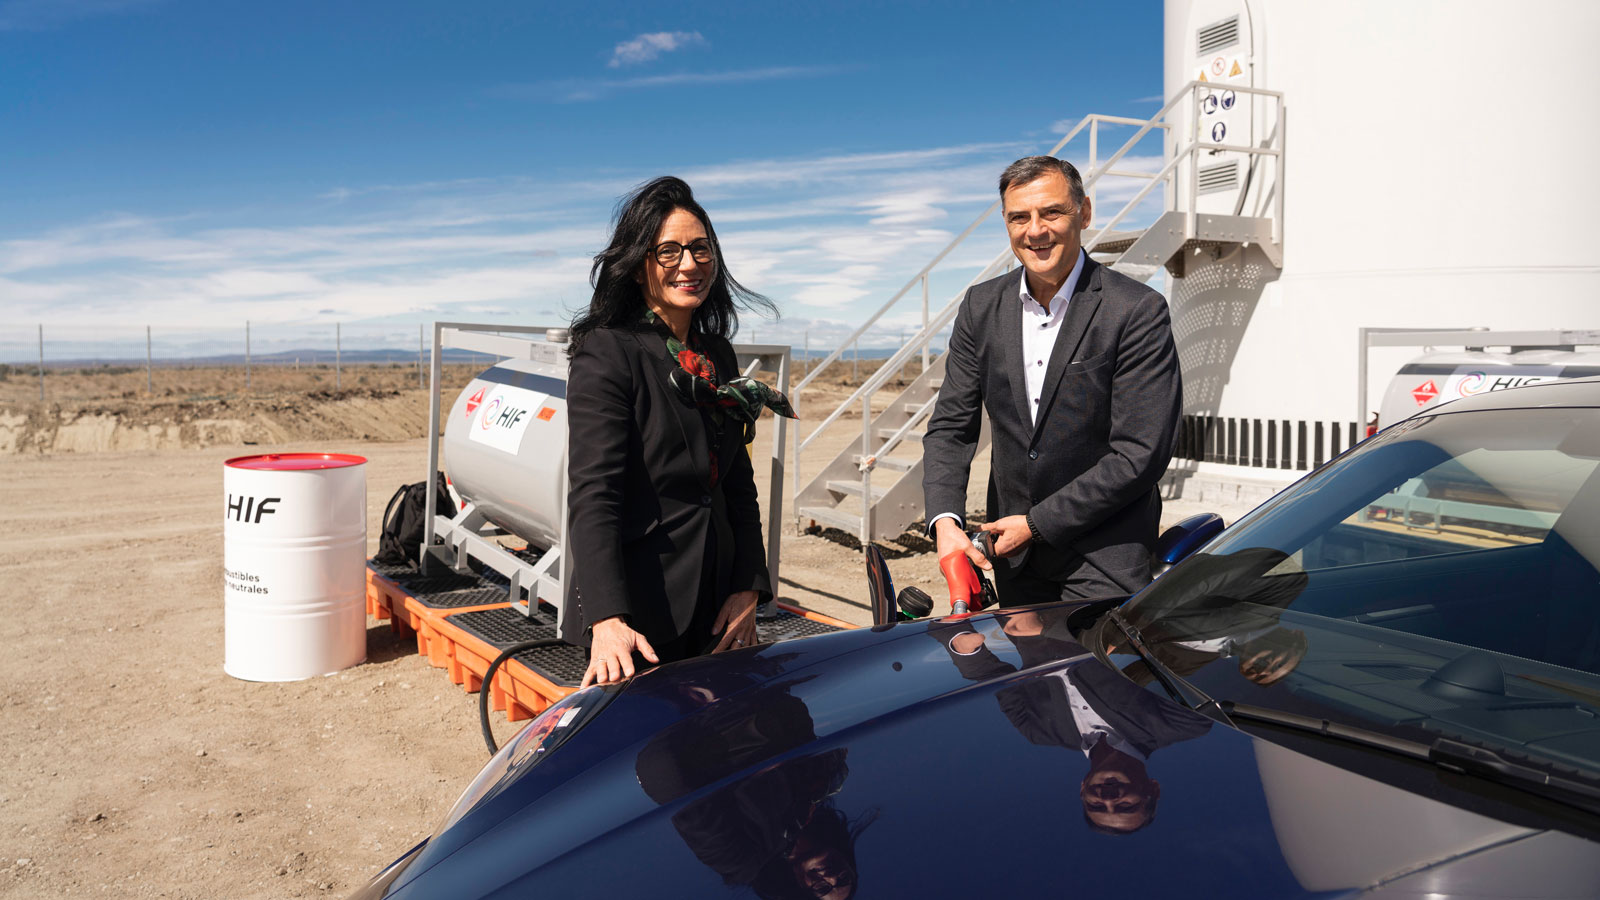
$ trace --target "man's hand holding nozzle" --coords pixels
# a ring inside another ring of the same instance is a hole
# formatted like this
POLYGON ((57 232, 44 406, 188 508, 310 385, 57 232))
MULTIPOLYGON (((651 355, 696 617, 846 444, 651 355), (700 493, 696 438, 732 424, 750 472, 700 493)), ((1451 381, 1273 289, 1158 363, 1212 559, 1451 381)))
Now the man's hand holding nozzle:
POLYGON ((992 565, 986 556, 972 541, 955 519, 947 517, 938 520, 935 525, 936 549, 943 569, 943 560, 952 553, 961 553, 974 565, 986 571, 992 571, 992 565))
POLYGON ((982 587, 976 570, 968 557, 961 551, 957 550, 941 556, 939 562, 941 571, 948 584, 952 615, 959 616, 970 615, 975 605, 981 605, 982 587))
POLYGON ((994 554, 1003 558, 1009 558, 1023 551, 1032 541, 1033 530, 1026 515, 1011 515, 982 525, 980 530, 991 536, 994 554))

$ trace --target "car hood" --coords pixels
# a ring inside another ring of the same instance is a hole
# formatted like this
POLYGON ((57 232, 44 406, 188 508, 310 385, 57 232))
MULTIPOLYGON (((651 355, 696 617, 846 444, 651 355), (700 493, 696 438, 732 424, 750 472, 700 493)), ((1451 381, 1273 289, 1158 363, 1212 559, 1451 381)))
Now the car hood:
POLYGON ((1072 641, 1065 631, 1007 635, 991 617, 956 622, 914 623, 768 646, 691 662, 643 676, 552 756, 502 787, 406 861, 386 896, 520 897, 555 887, 598 897, 614 890, 701 897, 752 889, 760 897, 806 896, 806 886, 854 883, 827 896, 1030 896, 1065 890, 1192 898, 1249 891, 1262 897, 1337 896, 1381 887, 1386 895, 1592 896, 1600 892, 1600 852, 1584 839, 1507 823, 1384 784, 1203 718, 1128 680, 1072 641), (1135 813, 1091 819, 1083 800, 1087 782, 1107 777, 1138 789, 1135 813))

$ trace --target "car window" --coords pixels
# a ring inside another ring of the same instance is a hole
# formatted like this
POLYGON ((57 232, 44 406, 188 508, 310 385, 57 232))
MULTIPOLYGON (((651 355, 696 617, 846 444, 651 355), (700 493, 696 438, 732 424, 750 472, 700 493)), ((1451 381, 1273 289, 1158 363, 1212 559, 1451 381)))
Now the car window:
POLYGON ((1575 720, 1596 725, 1588 738, 1600 744, 1600 669, 1600 412, 1566 407, 1433 415, 1395 425, 1282 492, 1117 610, 1168 669, 1182 677, 1199 676, 1211 698, 1242 692, 1255 704, 1264 700, 1263 686, 1289 690, 1288 706, 1332 703, 1359 717, 1391 722, 1444 714, 1436 685, 1421 684, 1437 669, 1475 650, 1494 653, 1496 669, 1507 675, 1507 697, 1542 698, 1529 685, 1561 685, 1569 697, 1589 698, 1575 720))
POLYGON ((1600 771, 1600 411, 1581 409, 1518 409, 1435 415, 1394 425, 1277 496, 1126 603, 1117 613, 1161 666, 1215 700, 1275 706, 1317 719, 1475 735, 1600 771), (1459 686, 1461 666, 1478 673, 1467 688, 1459 686))
POLYGON ((1600 463, 1595 460, 1574 458, 1556 449, 1499 449, 1475 448, 1431 467, 1367 502, 1293 552, 1293 566, 1308 571, 1363 564, 1528 545, 1543 542, 1563 512, 1600 463))

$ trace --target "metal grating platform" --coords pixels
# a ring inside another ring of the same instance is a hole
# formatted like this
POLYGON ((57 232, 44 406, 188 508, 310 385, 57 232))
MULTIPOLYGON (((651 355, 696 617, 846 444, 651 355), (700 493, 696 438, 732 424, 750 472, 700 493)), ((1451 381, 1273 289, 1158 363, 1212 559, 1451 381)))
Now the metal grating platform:
POLYGON ((517 654, 512 658, 554 683, 566 686, 575 686, 580 683, 587 667, 586 654, 582 648, 570 645, 562 647, 535 648, 517 654))
POLYGON ((520 642, 555 638, 555 624, 525 617, 518 609, 506 607, 458 614, 449 617, 449 622, 468 634, 500 650, 520 642))
MULTIPOLYGON (((419 652, 434 666, 449 669, 453 681, 475 691, 491 658, 512 645, 528 641, 555 639, 556 609, 541 603, 531 618, 510 603, 504 580, 492 577, 495 573, 458 574, 446 571, 424 576, 412 566, 385 566, 369 561, 368 612, 391 620, 391 626, 416 632, 419 652), (399 614, 401 597, 415 601, 423 610, 410 607, 410 615, 399 614), (387 588, 370 580, 379 575, 387 588), (493 607, 457 612, 468 607, 493 607)), ((532 717, 578 685, 586 668, 586 652, 580 647, 568 644, 523 651, 512 657, 537 679, 504 673, 496 681, 493 709, 504 709, 512 722, 532 717)), ((758 619, 757 632, 762 644, 828 633, 850 627, 847 623, 777 604, 774 617, 758 619)))
MULTIPOLYGON (((450 617, 449 622, 464 632, 500 650, 521 642, 556 638, 553 620, 547 621, 542 609, 537 618, 530 619, 519 610, 507 607, 459 614, 450 617)), ((575 685, 579 683, 586 667, 585 651, 579 646, 566 645, 559 647, 537 648, 517 654, 513 658, 554 683, 562 685, 575 685)))
POLYGON ((508 602, 508 595, 505 587, 490 585, 470 589, 433 592, 410 590, 412 598, 424 606, 435 609, 459 608, 504 603, 508 602))
POLYGON ((401 579, 418 574, 415 566, 408 562, 395 565, 384 564, 370 558, 367 562, 368 567, 378 574, 397 582, 401 579))
MULTIPOLYGON (((554 623, 543 609, 535 620, 510 607, 451 615, 448 621, 462 631, 500 650, 525 641, 555 638, 554 623)), ((575 685, 580 681, 586 667, 586 654, 582 647, 568 645, 533 649, 516 654, 513 658, 556 684, 575 685)), ((775 618, 758 622, 758 635, 762 644, 833 632, 841 629, 781 609, 775 618)))
POLYGON ((460 574, 448 571, 439 571, 425 576, 413 568, 388 576, 411 595, 415 596, 420 593, 439 593, 483 587, 484 581, 475 574, 460 574))
POLYGON ((371 570, 395 583, 406 594, 427 608, 444 609, 486 605, 508 602, 506 580, 487 578, 477 574, 463 574, 447 571, 424 575, 411 565, 387 566, 370 561, 368 565, 371 570))
POLYGON ((813 620, 788 611, 780 609, 776 618, 757 621, 757 631, 759 640, 763 643, 767 643, 835 632, 841 630, 835 626, 813 620))

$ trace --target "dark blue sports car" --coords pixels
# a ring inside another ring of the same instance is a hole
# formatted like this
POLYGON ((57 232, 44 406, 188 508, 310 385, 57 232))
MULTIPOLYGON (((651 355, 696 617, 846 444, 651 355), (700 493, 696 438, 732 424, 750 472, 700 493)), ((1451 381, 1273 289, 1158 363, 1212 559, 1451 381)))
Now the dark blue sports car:
POLYGON ((1311 474, 1231 527, 1134 597, 889 625, 758 647, 660 668, 618 686, 581 691, 541 715, 493 758, 432 837, 381 872, 357 897, 1008 897, 1600 897, 1600 379, 1514 389, 1446 406, 1389 428, 1311 474))

